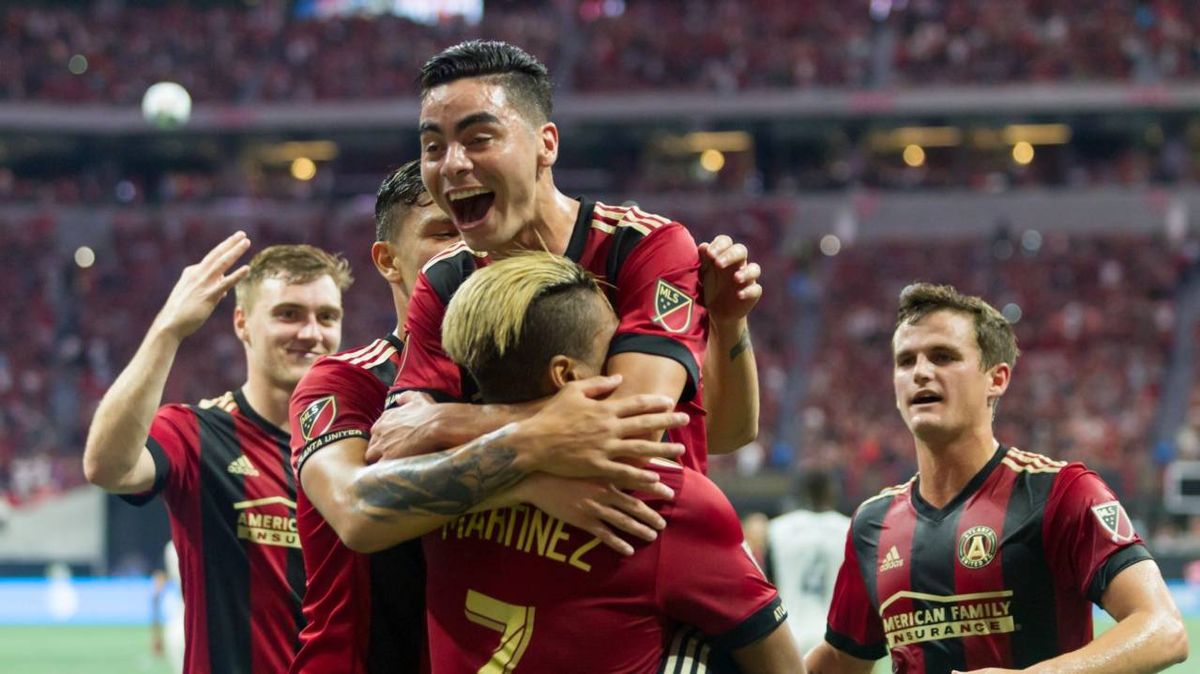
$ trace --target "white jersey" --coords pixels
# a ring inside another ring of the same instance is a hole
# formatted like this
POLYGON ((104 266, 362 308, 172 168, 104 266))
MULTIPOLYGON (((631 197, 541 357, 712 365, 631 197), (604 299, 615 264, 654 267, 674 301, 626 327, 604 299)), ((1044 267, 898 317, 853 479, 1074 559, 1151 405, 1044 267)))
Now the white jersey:
POLYGON ((805 653, 823 640, 829 607, 837 574, 843 560, 846 534, 850 524, 850 518, 835 511, 816 512, 797 510, 772 519, 768 526, 767 543, 768 571, 789 614, 787 623, 791 628, 801 652, 805 653))

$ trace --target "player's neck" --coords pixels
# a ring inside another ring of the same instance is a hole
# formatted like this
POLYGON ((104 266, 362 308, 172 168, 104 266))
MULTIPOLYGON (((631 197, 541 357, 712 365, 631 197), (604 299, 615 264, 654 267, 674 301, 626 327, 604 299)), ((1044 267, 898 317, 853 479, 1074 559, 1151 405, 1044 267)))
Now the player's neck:
POLYGON ((550 180, 546 185, 539 186, 539 195, 536 200, 534 217, 523 229, 510 249, 493 252, 493 257, 502 258, 513 252, 528 250, 544 250, 559 255, 565 254, 571 239, 581 206, 579 201, 561 193, 550 180))
POLYGON ((407 309, 410 297, 408 291, 402 286, 395 284, 390 284, 391 292, 397 319, 395 333, 397 337, 401 336, 402 332, 407 316, 407 309))
POLYGON ((937 509, 943 507, 962 491, 970 481, 988 462, 993 456, 996 448, 996 443, 990 425, 966 433, 945 442, 928 443, 916 438, 918 471, 920 476, 919 491, 922 498, 937 509))
POLYGON ((252 372, 242 388, 244 396, 254 411, 269 422, 285 431, 289 429, 288 407, 291 391, 279 388, 270 384, 265 377, 255 377, 252 372))

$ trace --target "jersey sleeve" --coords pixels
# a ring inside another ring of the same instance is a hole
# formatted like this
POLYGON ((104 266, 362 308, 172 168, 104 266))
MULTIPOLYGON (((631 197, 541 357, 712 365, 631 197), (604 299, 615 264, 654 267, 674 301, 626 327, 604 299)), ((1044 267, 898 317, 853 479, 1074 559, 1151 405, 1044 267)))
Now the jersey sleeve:
POLYGON ((832 646, 854 657, 865 660, 878 660, 887 654, 886 643, 879 614, 874 611, 853 540, 854 530, 853 522, 847 534, 843 561, 836 579, 827 620, 825 639, 832 646))
POLYGON ((694 239, 682 225, 672 223, 652 230, 639 241, 621 265, 616 278, 615 307, 620 319, 619 325, 610 347, 609 356, 629 352, 640 352, 669 358, 680 363, 687 370, 688 380, 681 401, 689 401, 699 388, 700 372, 707 344, 708 326, 706 311, 700 302, 700 260, 694 239))
POLYGON ((197 422, 194 413, 185 405, 174 404, 161 407, 155 414, 145 446, 152 456, 155 468, 155 479, 152 487, 147 492, 120 495, 121 499, 135 506, 145 505, 164 491, 181 493, 194 487, 197 479, 199 446, 197 422))
POLYGON ((348 438, 368 438, 372 426, 382 412, 386 393, 386 387, 369 371, 346 361, 327 357, 315 364, 296 387, 289 402, 289 414, 293 468, 298 475, 306 460, 322 448, 348 438))
POLYGON ((1123 507, 1113 492, 1096 473, 1086 469, 1082 464, 1072 463, 1058 474, 1047 503, 1043 523, 1043 542, 1047 551, 1048 561, 1056 576, 1071 584, 1072 589, 1097 604, 1114 577, 1130 565, 1151 558, 1123 507))
POLYGON ((446 306, 432 286, 427 275, 423 273, 416 284, 409 304, 405 327, 407 334, 396 379, 387 397, 389 407, 393 403, 395 396, 406 390, 414 390, 426 393, 439 402, 458 401, 463 398, 462 371, 443 350, 441 340, 441 325, 446 306))
POLYGON ((740 522, 731 504, 713 483, 698 472, 685 470, 684 479, 670 507, 667 527, 660 535, 661 545, 655 582, 658 605, 664 614, 678 621, 693 625, 710 636, 715 646, 732 651, 761 640, 783 624, 787 616, 775 589, 767 580, 744 544, 740 522))

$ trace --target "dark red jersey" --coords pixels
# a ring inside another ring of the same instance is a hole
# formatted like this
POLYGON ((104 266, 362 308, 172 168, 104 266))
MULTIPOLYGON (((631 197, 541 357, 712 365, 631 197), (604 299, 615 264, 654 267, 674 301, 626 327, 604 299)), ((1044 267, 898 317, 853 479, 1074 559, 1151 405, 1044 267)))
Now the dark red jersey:
MULTIPOLYGON (((424 652, 424 568, 419 541, 411 541, 371 555, 357 553, 346 547, 297 483, 297 514, 308 584, 302 607, 307 624, 301 634, 300 648, 291 668, 292 674, 365 673, 413 673, 421 671, 424 652)), ((392 334, 369 345, 319 359, 298 385, 290 401, 293 454, 297 476, 301 475, 305 461, 324 447, 349 437, 367 438, 372 425, 382 412, 388 387, 394 379, 403 343, 392 334)))
POLYGON ((1084 646, 1093 639, 1092 608, 1115 576, 1130 565, 1150 558, 1119 502, 1100 478, 1078 463, 1067 464, 1013 448, 1000 447, 993 458, 948 505, 938 510, 919 497, 918 477, 862 503, 854 517, 829 614, 826 640, 833 646, 862 659, 878 659, 890 651, 894 672, 943 672, 991 667, 1023 668, 1084 646))
MULTIPOLYGON (((612 285, 606 290, 620 321, 608 355, 630 352, 646 353, 673 359, 686 368, 688 379, 677 409, 691 415, 689 426, 669 432, 671 439, 688 447, 682 463, 704 473, 707 459, 704 411, 701 405, 701 369, 706 348, 708 327, 705 309, 697 300, 700 292, 699 259, 695 241, 682 225, 632 207, 613 207, 584 200, 565 255, 612 285)), ((398 377, 392 390, 393 396, 404 390, 421 390, 440 400, 469 400, 474 392, 471 380, 444 352, 441 345, 441 323, 451 297, 474 270, 490 263, 491 257, 471 251, 461 242, 433 259, 423 271, 413 291, 406 326, 408 337, 398 377)))
POLYGON ((526 504, 465 515, 422 538, 430 572, 428 584, 429 637, 433 674, 475 674, 479 672, 617 672, 631 674, 674 671, 679 660, 697 656, 677 648, 690 634, 675 628, 686 622, 712 637, 716 646, 733 650, 766 637, 787 617, 775 592, 745 549, 738 517, 719 489, 702 474, 667 461, 655 459, 651 466, 676 493, 675 500, 645 498, 669 523, 654 543, 635 543, 636 553, 626 558, 601 545, 598 539, 526 504))
POLYGON ((295 652, 302 621, 300 601, 304 591, 304 573, 295 516, 295 488, 287 434, 254 411, 239 390, 196 405, 166 405, 155 414, 147 444, 157 471, 151 491, 122 498, 138 506, 162 492, 167 507, 178 557, 185 608, 186 651, 184 671, 193 674, 281 674, 286 672, 295 652))

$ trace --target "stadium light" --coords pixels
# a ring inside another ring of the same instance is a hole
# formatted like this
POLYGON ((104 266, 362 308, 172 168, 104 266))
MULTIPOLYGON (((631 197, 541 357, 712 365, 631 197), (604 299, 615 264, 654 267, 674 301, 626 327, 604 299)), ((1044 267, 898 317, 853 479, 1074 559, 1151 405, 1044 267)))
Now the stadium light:
POLYGON ((701 153, 699 161, 702 168, 711 173, 717 173, 723 168, 726 162, 724 154, 719 150, 711 148, 705 150, 701 153))
POLYGON ((1034 160, 1035 152, 1033 145, 1026 141, 1020 141, 1013 146, 1012 153, 1013 160, 1020 165, 1028 165, 1034 160))
POLYGON ((926 154, 922 147, 914 144, 907 145, 903 152, 903 160, 908 167, 917 168, 923 166, 926 160, 926 154))
POLYGON ((93 249, 86 245, 78 247, 74 254, 74 260, 78 267, 85 269, 92 267, 96 257, 93 249))
POLYGON ((315 177, 317 170, 316 164, 312 159, 305 157, 298 157, 291 162, 290 170, 292 177, 300 181, 310 181, 315 177))

